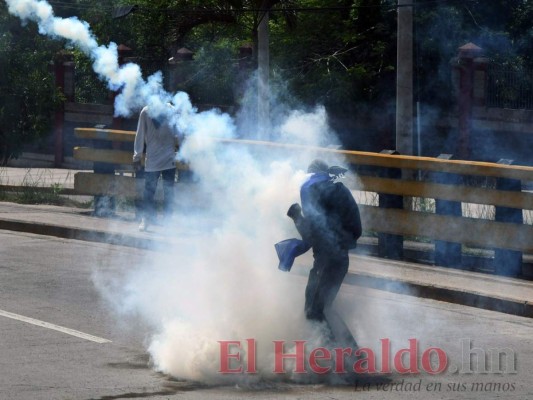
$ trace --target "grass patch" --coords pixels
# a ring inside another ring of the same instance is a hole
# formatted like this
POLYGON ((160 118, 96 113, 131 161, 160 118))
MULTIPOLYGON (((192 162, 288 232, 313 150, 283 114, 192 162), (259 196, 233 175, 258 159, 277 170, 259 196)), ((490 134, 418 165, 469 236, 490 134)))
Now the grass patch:
MULTIPOLYGON (((87 201, 81 201, 72 199, 67 193, 63 183, 57 182, 50 183, 49 185, 43 185, 48 179, 46 170, 40 170, 37 174, 29 168, 25 174, 20 184, 16 185, 11 185, 4 169, 0 171, 0 201, 6 201, 23 204, 43 204, 84 208, 91 208, 93 204, 93 200, 87 201)), ((66 181, 69 176, 67 175, 66 181)))
POLYGON ((12 202, 22 204, 42 204, 64 206, 88 209, 93 207, 93 200, 83 201, 76 200, 67 195, 62 194, 62 191, 57 186, 33 188, 29 187, 22 187, 14 189, 11 187, 7 189, 4 187, 0 186, 0 201, 12 202))

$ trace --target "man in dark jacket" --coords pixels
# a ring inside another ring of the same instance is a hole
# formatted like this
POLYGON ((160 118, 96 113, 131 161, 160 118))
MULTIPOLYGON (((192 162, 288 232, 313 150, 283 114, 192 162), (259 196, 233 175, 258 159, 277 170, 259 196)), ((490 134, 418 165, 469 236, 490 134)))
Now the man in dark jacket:
POLYGON ((333 303, 348 269, 349 264, 348 251, 356 247, 356 243, 362 232, 359 210, 357 204, 349 190, 340 182, 335 182, 336 174, 347 171, 339 167, 329 167, 324 161, 316 160, 309 165, 308 171, 311 175, 302 185, 300 192, 302 207, 297 202, 291 206, 287 214, 292 219, 304 242, 308 243, 313 249, 314 264, 310 272, 305 293, 305 309, 306 317, 311 320, 331 322, 326 320, 325 314, 333 303))

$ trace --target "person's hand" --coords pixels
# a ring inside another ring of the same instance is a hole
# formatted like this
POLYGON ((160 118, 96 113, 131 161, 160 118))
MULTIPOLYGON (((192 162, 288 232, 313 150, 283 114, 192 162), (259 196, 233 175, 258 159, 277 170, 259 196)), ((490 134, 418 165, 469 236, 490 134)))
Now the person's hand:
POLYGON ((141 162, 140 160, 138 161, 134 161, 133 163, 133 167, 135 172, 139 172, 142 168, 141 162))
POLYGON ((293 203, 288 210, 287 215, 288 216, 292 219, 294 220, 301 217, 301 208, 299 204, 297 203, 293 203))

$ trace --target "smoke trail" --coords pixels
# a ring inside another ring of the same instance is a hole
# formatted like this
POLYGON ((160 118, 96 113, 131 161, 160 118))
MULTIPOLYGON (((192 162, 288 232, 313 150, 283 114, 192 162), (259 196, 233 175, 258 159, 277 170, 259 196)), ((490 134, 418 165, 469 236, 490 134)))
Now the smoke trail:
MULTIPOLYGON (((107 82, 109 89, 120 91, 115 100, 115 115, 126 117, 145 106, 149 104, 151 116, 156 117, 163 114, 177 127, 189 126, 188 120, 192 120, 192 125, 198 125, 198 115, 189 100, 187 95, 183 93, 172 94, 165 91, 162 84, 162 75, 159 71, 144 80, 139 66, 133 63, 119 64, 118 47, 115 43, 111 43, 107 46, 99 45, 87 22, 82 21, 75 17, 67 18, 56 17, 51 6, 46 1, 24 0, 6 0, 9 13, 20 18, 24 24, 30 21, 37 23, 40 33, 55 38, 68 40, 69 44, 78 48, 86 54, 93 62, 93 68, 100 78, 107 82), (170 109, 164 105, 170 102, 174 103, 174 108, 170 109)), ((223 136, 229 132, 219 132, 223 136)))
MULTIPOLYGON (((92 58, 95 72, 105 79, 111 89, 120 90, 115 106, 117 115, 126 116, 147 104, 154 115, 165 114, 185 137, 179 156, 188 161, 192 169, 199 177, 198 189, 202 194, 203 210, 176 210, 178 215, 168 234, 181 240, 141 262, 118 281, 102 272, 96 275, 95 282, 120 315, 136 315, 148 322, 151 329, 147 346, 156 369, 179 377, 211 382, 272 377, 273 361, 272 340, 319 340, 321 327, 310 326, 303 314, 303 280, 296 275, 277 271, 277 259, 273 245, 277 241, 298 235, 285 213, 291 203, 298 201, 298 189, 305 176, 303 169, 315 155, 310 153, 292 154, 276 154, 271 150, 260 151, 209 141, 213 137, 233 137, 236 125, 231 117, 216 110, 199 113, 192 105, 186 92, 171 94, 163 90, 161 72, 144 79, 139 65, 131 63, 119 66, 116 44, 98 45, 87 23, 74 18, 64 19, 55 17, 52 8, 45 1, 7 0, 9 12, 20 17, 23 22, 35 21, 41 34, 66 39, 92 58), (258 374, 246 376, 225 376, 218 373, 221 340, 241 340, 255 338, 258 348, 258 374)), ((294 111, 285 115, 276 130, 279 141, 313 145, 325 145, 325 137, 331 144, 332 134, 327 127, 327 117, 324 109, 319 107, 313 112, 294 111)))

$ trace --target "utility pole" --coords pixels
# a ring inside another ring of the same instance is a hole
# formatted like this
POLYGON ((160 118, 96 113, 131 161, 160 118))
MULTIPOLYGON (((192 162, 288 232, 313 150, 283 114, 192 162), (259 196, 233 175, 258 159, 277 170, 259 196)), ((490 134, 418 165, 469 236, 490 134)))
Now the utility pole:
POLYGON ((270 129, 270 103, 269 72, 269 13, 268 9, 270 6, 269 1, 263 1, 263 4, 258 27, 258 138, 262 140, 268 140, 270 129))
POLYGON ((396 94, 396 150, 403 155, 413 155, 413 9, 412 4, 414 0, 398 0, 397 16, 397 71, 396 94))

